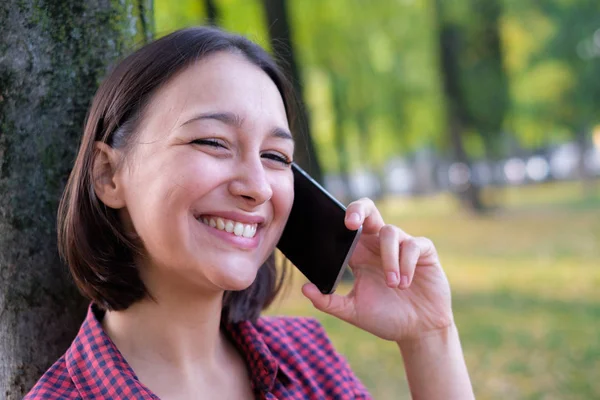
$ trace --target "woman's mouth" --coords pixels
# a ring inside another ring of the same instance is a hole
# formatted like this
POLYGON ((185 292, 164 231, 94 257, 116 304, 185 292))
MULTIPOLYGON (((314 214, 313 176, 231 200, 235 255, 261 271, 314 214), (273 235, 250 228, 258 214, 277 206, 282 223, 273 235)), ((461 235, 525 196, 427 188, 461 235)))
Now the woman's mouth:
POLYGON ((248 238, 253 238, 257 232, 257 228, 258 224, 246 224, 236 221, 219 217, 209 216, 202 216, 197 219, 203 223, 218 230, 233 234, 233 235, 248 238))

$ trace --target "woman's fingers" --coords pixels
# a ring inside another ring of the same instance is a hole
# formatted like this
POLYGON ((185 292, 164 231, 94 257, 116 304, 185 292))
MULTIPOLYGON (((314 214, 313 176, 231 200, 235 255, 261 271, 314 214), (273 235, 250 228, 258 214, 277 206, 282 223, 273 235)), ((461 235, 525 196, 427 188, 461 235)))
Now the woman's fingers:
MULTIPOLYGON (((421 237, 415 238, 393 225, 385 225, 382 216, 372 200, 364 198, 351 203, 347 208, 345 222, 348 229, 356 230, 362 225, 364 234, 377 235, 379 240, 379 253, 387 287, 406 289, 412 282, 417 264, 422 256, 435 254, 435 248, 429 239, 421 237)), ((335 302, 331 298, 326 301, 335 302)))
POLYGON ((415 238, 408 238, 401 242, 400 261, 400 282, 399 287, 403 289, 408 287, 412 281, 418 260, 421 254, 421 250, 417 241, 415 238))
POLYGON ((325 295, 321 293, 315 285, 311 283, 307 283, 302 288, 303 294, 313 303, 314 307, 321 311, 329 314, 348 322, 351 322, 351 319, 354 312, 354 307, 353 300, 348 296, 343 296, 336 294, 325 295))
POLYGON ((435 253, 435 248, 432 241, 424 237, 408 237, 400 243, 400 282, 399 287, 402 289, 408 288, 412 282, 417 265, 420 259, 435 253))
POLYGON ((425 245, 425 239, 412 237, 398 227, 391 225, 386 225, 379 231, 381 259, 387 285, 390 287, 399 287, 403 289, 407 288, 412 281, 417 264, 422 252, 422 245, 425 245))
POLYGON ((383 219, 377 208, 371 199, 363 198, 349 204, 346 211, 346 217, 345 222, 348 229, 357 230, 362 224, 363 228, 363 233, 368 234, 376 234, 384 224, 383 219))
POLYGON ((401 275, 400 260, 399 256, 400 252, 399 242, 400 243, 410 236, 398 228, 392 225, 384 225, 379 232, 380 248, 382 266, 384 271, 386 283, 389 287, 397 287, 401 281, 401 275))
POLYGON ((387 286, 394 288, 397 287, 404 289, 408 288, 412 282, 418 262, 423 257, 435 254, 435 248, 431 240, 423 237, 412 237, 400 229, 392 225, 385 225, 380 231, 379 235, 380 243, 381 264, 383 269, 387 286))

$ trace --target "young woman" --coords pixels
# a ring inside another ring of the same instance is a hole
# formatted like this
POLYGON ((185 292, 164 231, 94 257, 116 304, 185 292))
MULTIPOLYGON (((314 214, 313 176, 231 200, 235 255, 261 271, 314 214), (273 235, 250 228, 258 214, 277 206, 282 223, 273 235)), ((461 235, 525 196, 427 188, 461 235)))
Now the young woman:
MULTIPOLYGON (((258 318, 280 288, 272 255, 286 222, 294 197, 291 164, 295 150, 289 123, 294 120, 291 88, 267 53, 248 39, 210 28, 192 28, 179 31, 143 47, 120 63, 102 83, 91 106, 79 152, 59 210, 59 248, 79 288, 92 302, 85 322, 70 348, 42 377, 25 399, 254 399, 369 399, 367 391, 329 342, 322 327, 312 318, 258 318)), ((347 206, 346 225, 351 230, 363 225, 363 234, 350 262, 355 278, 354 288, 347 296, 323 295, 310 283, 301 289, 317 308, 382 338, 397 342, 414 399, 465 399, 474 398, 451 309, 450 290, 433 244, 428 239, 412 237, 393 225, 386 225, 373 202, 365 198, 347 206)))

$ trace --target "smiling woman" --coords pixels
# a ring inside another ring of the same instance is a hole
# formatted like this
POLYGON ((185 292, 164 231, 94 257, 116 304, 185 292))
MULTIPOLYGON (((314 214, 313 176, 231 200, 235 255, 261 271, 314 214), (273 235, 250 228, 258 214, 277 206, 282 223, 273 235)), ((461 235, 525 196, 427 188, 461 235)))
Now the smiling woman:
MULTIPOLYGON (((80 151, 62 201, 59 214, 59 247, 81 290, 97 304, 108 310, 122 310, 149 293, 146 282, 141 279, 135 256, 143 255, 143 249, 171 249, 166 243, 173 241, 199 257, 206 257, 206 251, 190 248, 193 244, 189 236, 176 236, 172 224, 185 222, 182 216, 170 215, 176 209, 158 201, 176 201, 178 192, 187 192, 190 201, 197 201, 189 191, 197 187, 191 174, 208 189, 225 165, 236 168, 234 155, 245 146, 259 146, 258 137, 235 135, 244 128, 241 113, 256 103, 247 96, 270 93, 279 118, 267 131, 288 132, 286 112, 290 114, 295 104, 287 81, 264 51, 243 38, 208 29, 191 29, 177 32, 141 49, 119 64, 100 88, 91 107, 80 151), (125 195, 147 203, 125 207, 125 195), (115 186, 112 178, 137 180, 115 186), (229 102, 237 97, 241 106, 236 109, 229 102), (136 211, 152 217, 131 218, 136 211), (154 236, 152 224, 163 227, 154 236), (239 78, 244 78, 245 86, 235 85, 239 78), (145 237, 146 224, 150 235, 145 237), (234 69, 227 68, 230 60, 234 69)), ((278 289, 274 259, 263 254, 255 254, 266 262, 254 284, 243 293, 226 296, 224 307, 234 320, 257 317, 260 309, 271 301, 278 289), (249 293, 255 298, 256 307, 250 311, 247 306, 249 293)), ((291 139, 280 143, 269 138, 271 142, 262 144, 284 146, 286 162, 293 154, 291 139)), ((174 252, 159 257, 177 257, 187 265, 186 253, 174 252)), ((271 170, 282 170, 276 164, 271 170)))
MULTIPOLYGON (((238 399, 370 398, 343 358, 337 354, 317 321, 304 318, 258 318, 280 289, 273 252, 281 236, 295 198, 291 164, 295 150, 290 127, 294 100, 288 83, 266 51, 242 37, 211 28, 191 28, 174 33, 145 46, 121 62, 100 86, 91 106, 78 155, 61 203, 58 217, 60 254, 66 261, 79 288, 92 301, 86 320, 70 348, 38 382, 26 398, 137 398, 141 399, 218 398, 238 399)), ((315 306, 384 339, 398 342, 414 396, 422 398, 471 398, 472 393, 452 315, 449 287, 432 243, 424 238, 412 238, 395 226, 385 225, 374 203, 365 198, 348 206, 345 224, 351 231, 363 226, 363 234, 349 263, 357 279, 349 296, 322 295, 313 284, 302 289, 315 306)))

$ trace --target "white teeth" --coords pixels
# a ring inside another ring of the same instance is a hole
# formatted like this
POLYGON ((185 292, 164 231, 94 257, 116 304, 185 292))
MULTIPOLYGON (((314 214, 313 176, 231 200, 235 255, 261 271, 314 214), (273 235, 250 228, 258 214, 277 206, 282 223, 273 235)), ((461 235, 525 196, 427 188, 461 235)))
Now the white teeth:
POLYGON ((198 220, 211 227, 231 233, 237 236, 242 236, 247 238, 251 238, 255 236, 257 231, 257 224, 244 224, 240 222, 225 219, 218 217, 202 217, 198 220))
POLYGON ((254 236, 256 227, 253 225, 245 225, 244 228, 242 235, 247 238, 250 238, 254 236))
POLYGON ((244 224, 237 222, 235 222, 233 232, 236 236, 242 236, 242 235, 244 231, 244 224))

